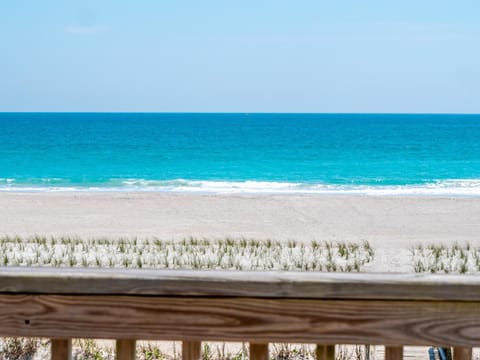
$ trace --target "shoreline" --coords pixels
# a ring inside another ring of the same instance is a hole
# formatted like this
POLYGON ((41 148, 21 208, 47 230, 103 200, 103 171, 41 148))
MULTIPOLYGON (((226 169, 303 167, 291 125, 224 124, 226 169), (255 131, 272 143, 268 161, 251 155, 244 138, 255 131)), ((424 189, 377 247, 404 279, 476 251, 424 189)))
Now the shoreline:
POLYGON ((98 193, 102 194, 123 193, 189 195, 247 195, 271 195, 281 195, 290 196, 294 195, 317 196, 359 196, 382 197, 423 197, 446 198, 480 198, 480 179, 460 180, 452 180, 456 186, 426 184, 408 185, 380 185, 376 186, 364 185, 351 186, 341 185, 329 185, 292 183, 271 183, 250 181, 235 183, 200 181, 193 181, 191 185, 177 186, 140 186, 136 187, 106 186, 33 186, 0 186, 0 194, 26 194, 59 193, 73 194, 78 193, 98 193))
POLYGON ((112 179, 97 183, 69 183, 66 179, 56 178, 45 178, 33 179, 29 182, 19 182, 14 178, 0 178, 0 193, 123 193, 152 193, 207 195, 305 195, 348 196, 439 197, 473 197, 480 198, 480 178, 463 178, 439 179, 415 183, 391 184, 374 183, 366 184, 359 183, 355 184, 329 183, 306 181, 260 180, 196 180, 179 178, 167 180, 160 180, 137 178, 124 178, 112 179))
POLYGON ((444 199, 480 199, 480 192, 477 194, 466 194, 444 193, 440 194, 428 193, 421 193, 417 194, 411 193, 379 193, 381 194, 356 192, 342 191, 337 192, 333 191, 323 192, 278 192, 274 191, 250 192, 246 191, 232 192, 198 191, 166 190, 128 190, 91 188, 81 189, 53 189, 31 190, 12 189, 6 190, 0 188, 0 196, 3 194, 15 194, 19 195, 24 194, 54 194, 77 195, 83 194, 92 195, 97 194, 102 195, 123 194, 140 195, 157 194, 161 195, 196 196, 244 196, 248 197, 253 196, 296 196, 319 197, 356 197, 361 198, 365 197, 372 198, 421 198, 444 199))

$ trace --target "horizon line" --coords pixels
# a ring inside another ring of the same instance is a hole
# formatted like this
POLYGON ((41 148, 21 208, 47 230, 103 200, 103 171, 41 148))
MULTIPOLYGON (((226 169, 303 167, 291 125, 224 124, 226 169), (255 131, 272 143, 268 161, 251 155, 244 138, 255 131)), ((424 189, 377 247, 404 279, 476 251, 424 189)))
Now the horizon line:
POLYGON ((242 114, 247 115, 254 114, 252 115, 271 114, 286 114, 323 115, 400 115, 480 115, 480 113, 468 112, 462 113, 464 112, 280 112, 256 111, 252 112, 244 111, 0 111, 0 114, 228 114, 237 115, 242 114))

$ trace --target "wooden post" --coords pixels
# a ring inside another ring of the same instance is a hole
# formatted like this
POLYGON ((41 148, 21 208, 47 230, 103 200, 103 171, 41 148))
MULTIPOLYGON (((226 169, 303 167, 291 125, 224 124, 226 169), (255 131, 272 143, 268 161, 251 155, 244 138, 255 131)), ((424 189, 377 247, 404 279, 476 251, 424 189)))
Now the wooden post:
POLYGON ((201 342, 199 341, 183 341, 182 344, 182 360, 199 360, 201 357, 201 342))
POLYGON ((269 354, 268 343, 250 343, 250 360, 268 360, 269 358, 269 354))
POLYGON ((453 359, 456 360, 471 360, 472 358, 472 348, 460 347, 454 347, 453 352, 453 359))
POLYGON ((71 360, 72 354, 72 343, 71 339, 51 339, 51 360, 71 360))
POLYGON ((394 346, 396 347, 389 346, 386 346, 385 349, 385 360, 403 360, 403 347, 399 346, 401 347, 394 346))
POLYGON ((135 360, 136 356, 136 341, 134 340, 117 340, 116 343, 116 360, 135 360))
POLYGON ((316 360, 335 360, 335 345, 320 345, 320 344, 316 346, 315 357, 316 355, 316 360))

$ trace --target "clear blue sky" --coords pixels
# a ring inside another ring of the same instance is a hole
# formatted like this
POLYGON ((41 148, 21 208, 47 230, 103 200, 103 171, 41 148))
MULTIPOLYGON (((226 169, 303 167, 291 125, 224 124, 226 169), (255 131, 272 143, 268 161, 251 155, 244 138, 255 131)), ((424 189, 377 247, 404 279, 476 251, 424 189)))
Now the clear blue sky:
POLYGON ((0 111, 91 111, 228 112, 445 112, 480 113, 480 1, 476 0, 377 0, 311 0, 237 0, 210 1, 154 0, 82 0, 0 1, 0 111))

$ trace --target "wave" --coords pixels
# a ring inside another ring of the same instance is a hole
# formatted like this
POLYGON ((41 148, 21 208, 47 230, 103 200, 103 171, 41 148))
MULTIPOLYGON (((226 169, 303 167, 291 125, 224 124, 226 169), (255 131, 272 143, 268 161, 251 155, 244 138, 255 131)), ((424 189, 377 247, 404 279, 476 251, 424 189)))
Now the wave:
POLYGON ((50 178, 18 181, 11 178, 0 178, 0 192, 147 192, 170 192, 193 193, 226 194, 344 194, 380 196, 457 196, 480 197, 480 179, 457 179, 441 180, 424 184, 402 185, 352 185, 317 183, 261 181, 210 181, 178 179, 173 180, 113 179, 99 183, 77 184, 57 178, 50 178))

